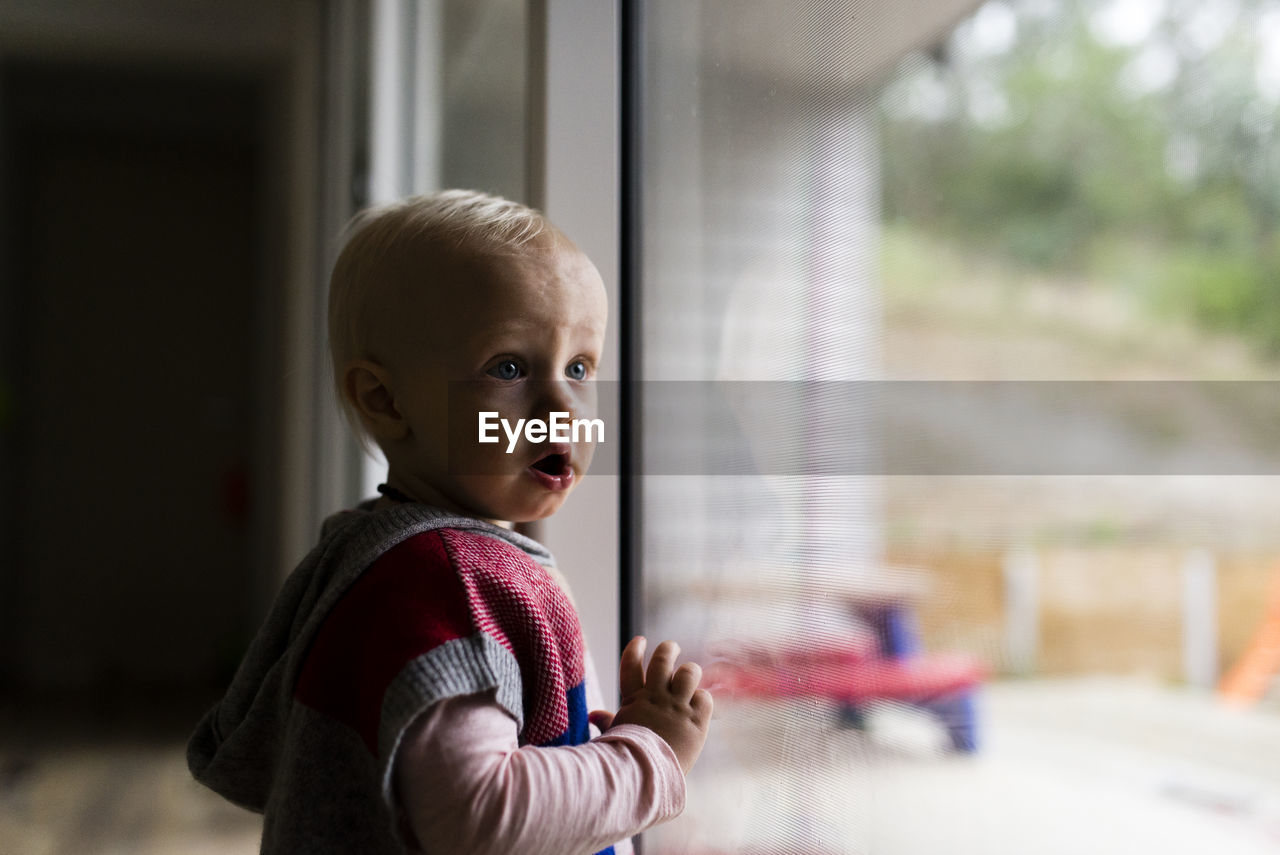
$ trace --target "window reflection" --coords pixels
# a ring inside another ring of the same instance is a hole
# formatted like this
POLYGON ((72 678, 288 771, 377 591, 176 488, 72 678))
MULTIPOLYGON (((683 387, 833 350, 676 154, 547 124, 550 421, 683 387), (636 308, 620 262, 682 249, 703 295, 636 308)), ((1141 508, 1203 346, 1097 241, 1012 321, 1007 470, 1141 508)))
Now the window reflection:
POLYGON ((660 383, 641 391, 644 631, 678 638, 719 682, 717 727, 694 774, 686 816, 646 836, 655 852, 1260 852, 1274 848, 1280 828, 1280 655, 1280 548, 1274 508, 1278 413, 1271 394, 1280 335, 1276 121, 1280 98, 1274 4, 1244 1, 1100 0, 909 4, 895 9, 830 2, 647 3, 641 20, 641 368, 645 380, 794 384, 801 425, 781 451, 758 399, 705 411, 700 430, 757 456, 676 476, 661 461, 683 441, 663 422, 660 383), (939 399, 905 411, 884 388, 921 380, 1020 384, 1025 433, 1049 423, 1099 464, 1085 475, 1049 457, 1035 472, 983 469, 982 433, 970 444, 939 399), (1087 413, 1054 411, 1069 384, 1118 382, 1140 392, 1087 413), (822 470, 824 440, 834 434, 880 464, 856 472, 822 470), (791 475, 767 464, 780 453, 807 463, 791 475))

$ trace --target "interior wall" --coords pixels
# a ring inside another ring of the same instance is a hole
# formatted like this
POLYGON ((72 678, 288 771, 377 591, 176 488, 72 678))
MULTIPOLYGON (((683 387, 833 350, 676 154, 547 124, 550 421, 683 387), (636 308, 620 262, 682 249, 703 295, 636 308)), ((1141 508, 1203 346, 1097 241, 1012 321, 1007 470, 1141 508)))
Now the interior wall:
POLYGON ((0 568, 0 676, 39 688, 99 689, 138 683, 192 685, 224 679, 281 580, 315 536, 307 495, 313 474, 311 400, 314 392, 317 128, 321 5, 303 1, 114 3, 80 0, 35 4, 0 1, 0 253, 0 509, 6 522, 0 568), (48 91, 50 76, 94 90, 88 97, 48 91))

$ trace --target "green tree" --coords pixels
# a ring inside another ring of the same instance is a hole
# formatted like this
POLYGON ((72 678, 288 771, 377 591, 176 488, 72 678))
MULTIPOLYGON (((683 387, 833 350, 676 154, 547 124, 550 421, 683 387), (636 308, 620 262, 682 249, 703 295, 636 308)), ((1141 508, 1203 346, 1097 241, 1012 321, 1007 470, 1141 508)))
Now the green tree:
POLYGON ((1001 45, 983 45, 979 21, 956 32, 939 59, 913 59, 886 91, 883 106, 885 212, 892 218, 1038 269, 1067 270, 1145 293, 1153 307, 1186 313, 1205 324, 1251 335, 1270 349, 1280 349, 1280 187, 1277 108, 1280 92, 1266 92, 1258 71, 1269 48, 1262 25, 1267 15, 1280 15, 1280 3, 1264 0, 1171 0, 1142 40, 1125 42, 1105 38, 1107 0, 1075 0, 1045 13, 1040 3, 994 3, 978 14, 1001 19, 1014 36, 1001 45), (1215 40, 1205 37, 1204 15, 1223 14, 1230 20, 1215 40))

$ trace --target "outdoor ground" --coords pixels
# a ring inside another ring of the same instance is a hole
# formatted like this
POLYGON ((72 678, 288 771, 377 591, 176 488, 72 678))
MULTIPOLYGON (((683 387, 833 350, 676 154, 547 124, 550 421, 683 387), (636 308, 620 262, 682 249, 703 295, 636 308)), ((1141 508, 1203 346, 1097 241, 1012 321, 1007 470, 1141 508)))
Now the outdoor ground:
POLYGON ((725 851, 886 855, 1035 855, 1227 852, 1246 855, 1280 852, 1280 718, 1275 711, 1235 712, 1222 708, 1211 696, 1140 681, 1094 679, 1003 683, 988 688, 983 699, 983 748, 971 757, 944 753, 940 733, 931 721, 897 710, 874 714, 870 733, 832 729, 823 709, 785 716, 779 708, 726 709, 706 766, 696 770, 687 817, 654 838, 676 851, 720 847, 725 851))

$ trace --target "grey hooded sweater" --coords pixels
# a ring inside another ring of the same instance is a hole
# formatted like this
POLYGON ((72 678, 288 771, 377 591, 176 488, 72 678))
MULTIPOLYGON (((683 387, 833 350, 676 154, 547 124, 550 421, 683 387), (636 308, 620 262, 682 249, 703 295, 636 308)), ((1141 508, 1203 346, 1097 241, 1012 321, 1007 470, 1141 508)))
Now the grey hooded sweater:
POLYGON ((264 813, 263 853, 399 853, 404 851, 391 774, 396 751, 406 729, 418 715, 440 700, 490 690, 518 723, 521 744, 574 745, 588 741, 582 636, 573 607, 544 569, 555 565, 549 552, 535 541, 489 523, 418 504, 402 504, 373 511, 371 502, 328 519, 320 542, 289 576, 221 701, 205 715, 188 743, 188 764, 195 778, 238 805, 264 813))

